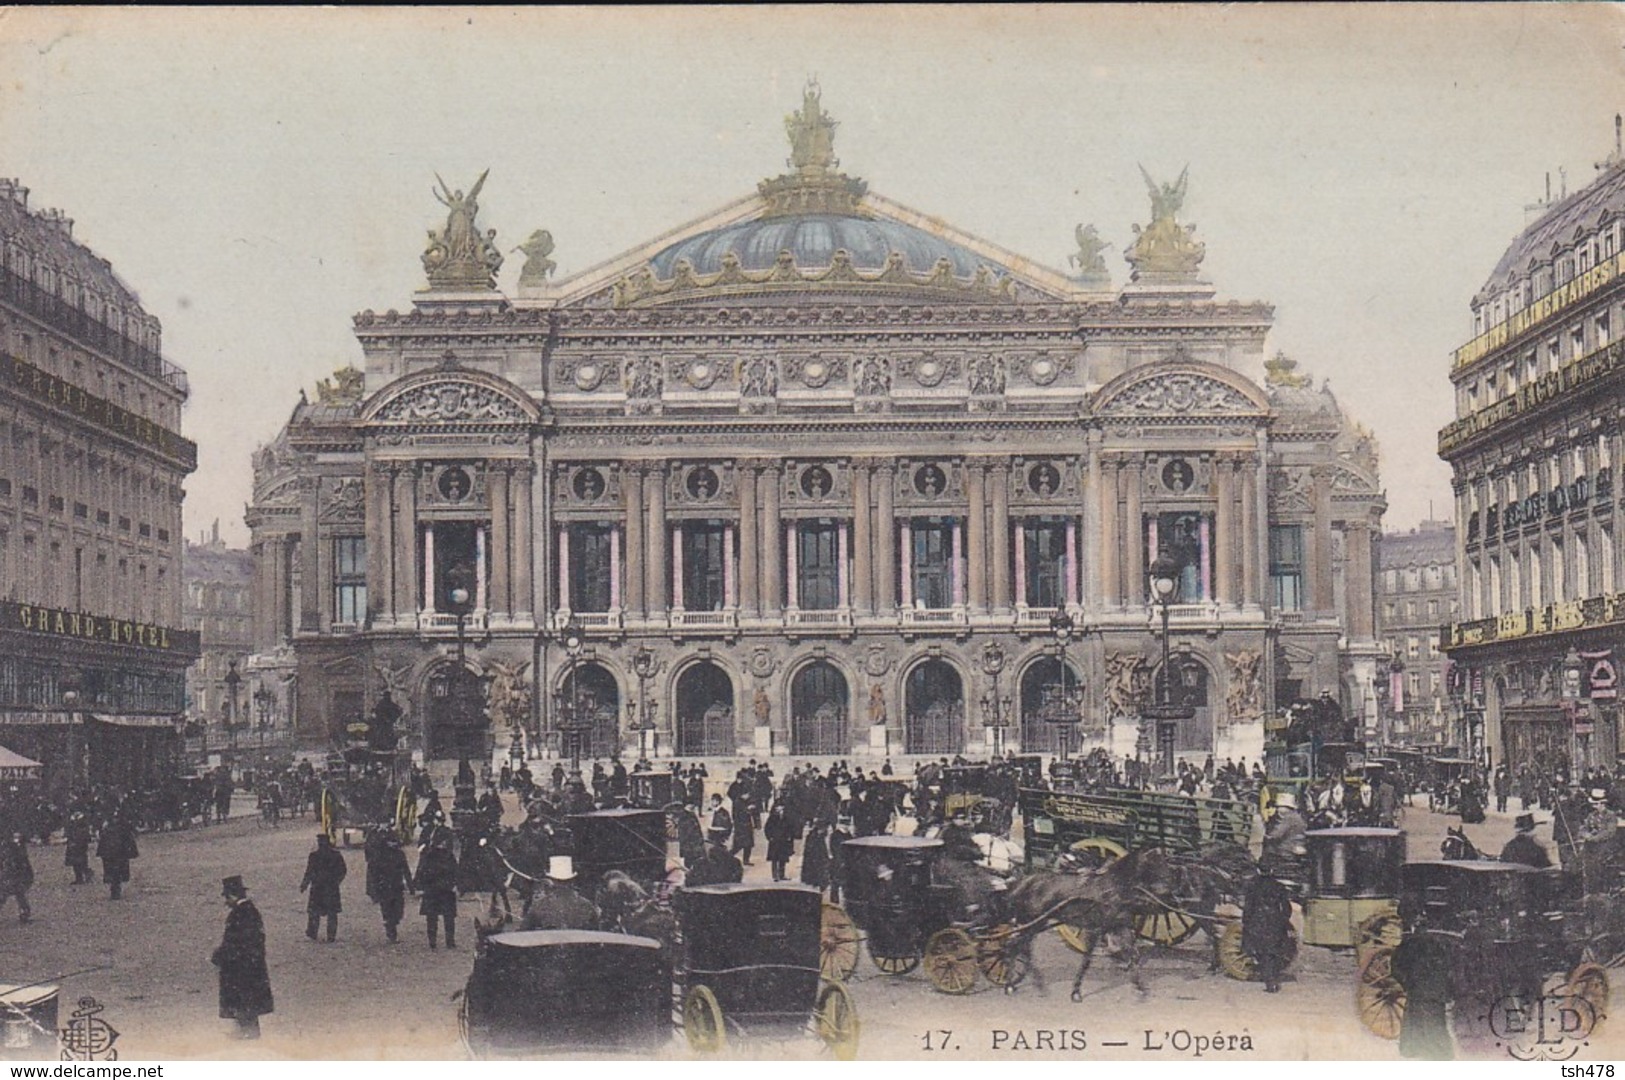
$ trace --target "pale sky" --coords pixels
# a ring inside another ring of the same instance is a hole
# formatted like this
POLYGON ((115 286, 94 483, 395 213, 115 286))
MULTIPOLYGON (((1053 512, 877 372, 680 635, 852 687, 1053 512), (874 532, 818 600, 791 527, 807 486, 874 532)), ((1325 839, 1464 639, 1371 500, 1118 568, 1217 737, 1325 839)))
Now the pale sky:
MULTIPOLYGON (((275 435, 303 388, 360 357, 350 316, 412 305, 426 230, 445 219, 431 192, 436 170, 460 187, 489 167, 479 220, 507 251, 539 226, 552 231, 563 278, 753 191, 757 180, 785 171, 784 121, 809 74, 820 79, 843 168, 881 194, 1063 271, 1076 223, 1097 224, 1117 284, 1128 276, 1120 254, 1149 210, 1139 163, 1161 180, 1191 167, 1184 219, 1195 224, 1219 298, 1273 303, 1277 320, 1267 350, 1291 354, 1379 438, 1390 530, 1450 513, 1449 471, 1436 457, 1436 431, 1453 417, 1448 352, 1471 337, 1469 301, 1561 166, 1574 191, 1614 145, 1613 115, 1625 107, 1625 9, 1612 5, 1539 6, 822 8, 541 10, 0 10, 0 172, 31 187, 33 207, 61 207, 163 322, 165 352, 192 380, 183 433, 200 444, 200 468, 187 484, 186 525, 194 538, 217 516, 227 539, 244 543, 251 450, 275 435)), ((510 255, 500 282, 513 290, 523 256, 510 255)))

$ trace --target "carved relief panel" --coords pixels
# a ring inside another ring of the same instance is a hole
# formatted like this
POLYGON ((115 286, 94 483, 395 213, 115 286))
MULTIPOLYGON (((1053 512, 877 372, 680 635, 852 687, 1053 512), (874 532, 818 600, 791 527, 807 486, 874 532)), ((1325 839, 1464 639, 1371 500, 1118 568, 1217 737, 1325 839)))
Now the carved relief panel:
POLYGON ((569 462, 556 464, 554 471, 553 500, 561 509, 594 509, 619 507, 621 498, 619 469, 605 463, 591 463, 569 462))
POLYGON ((849 506, 851 501, 850 469, 842 462, 800 462, 790 461, 785 464, 783 500, 786 505, 831 511, 843 506, 849 506))
POLYGON ((484 506, 486 501, 486 470, 484 462, 426 462, 418 469, 418 507, 428 509, 470 509, 484 506))
POLYGON ((715 513, 736 504, 736 473, 731 464, 722 462, 697 462, 693 463, 673 463, 666 472, 667 510, 693 510, 715 513))
POLYGON ((900 461, 896 471, 894 495, 897 506, 931 511, 946 509, 963 503, 966 497, 961 463, 952 460, 910 461, 900 461))
POLYGON ((1205 498, 1213 494, 1213 462, 1209 455, 1187 454, 1152 454, 1146 456, 1142 472, 1145 496, 1158 499, 1205 498))

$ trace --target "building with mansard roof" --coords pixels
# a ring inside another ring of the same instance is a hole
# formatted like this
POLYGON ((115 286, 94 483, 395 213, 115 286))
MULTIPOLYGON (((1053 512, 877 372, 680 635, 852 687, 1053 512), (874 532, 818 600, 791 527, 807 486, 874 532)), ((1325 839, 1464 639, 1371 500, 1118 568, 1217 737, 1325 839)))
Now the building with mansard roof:
POLYGON ((16 180, 0 180, 0 745, 42 762, 45 789, 57 800, 90 782, 140 787, 183 766, 179 729, 184 720, 186 668, 198 654, 197 634, 181 626, 181 520, 184 480, 197 466, 197 446, 181 435, 181 413, 189 391, 185 373, 161 355, 161 326, 105 260, 73 236, 73 221, 60 211, 29 208, 29 191, 16 180))
POLYGON ((812 87, 789 120, 791 170, 699 221, 568 279, 554 280, 551 236, 536 229, 512 294, 494 284, 501 256, 476 216, 480 187, 439 193, 448 215, 422 256, 429 283, 406 310, 355 316, 362 363, 327 382, 257 454, 250 522, 256 559, 257 667, 290 677, 303 739, 332 741, 389 692, 413 746, 436 758, 508 742, 511 726, 541 746, 679 756, 933 754, 1102 747, 1117 756, 1260 758, 1265 718, 1290 700, 1331 688, 1351 712, 1374 719, 1373 549, 1384 506, 1374 445, 1332 398, 1281 358, 1260 383, 1271 307, 1222 299, 1200 273, 1204 247, 1178 218, 1187 180, 1152 186, 1152 221, 1134 229, 1128 283, 1112 285, 1095 228, 1078 227, 1070 276, 884 198, 837 168, 833 123, 812 87), (1161 679, 1160 622, 1148 599, 1147 569, 1159 552, 1175 560, 1179 590, 1170 612, 1171 678, 1161 679), (1141 722, 1159 686, 1193 710, 1190 720, 1141 722), (459 669, 485 680, 487 707, 471 717, 458 707, 459 669))
POLYGON ((1458 523, 1459 620, 1445 624, 1441 642, 1453 663, 1454 693, 1476 748, 1496 761, 1552 773, 1614 767, 1620 746, 1617 678, 1625 644, 1625 556, 1618 541, 1625 526, 1617 493, 1625 374, 1625 164, 1616 116, 1616 149, 1590 185, 1547 205, 1512 243, 1472 303, 1474 338, 1454 352, 1450 373, 1457 417, 1439 433, 1439 453, 1452 467, 1458 523))

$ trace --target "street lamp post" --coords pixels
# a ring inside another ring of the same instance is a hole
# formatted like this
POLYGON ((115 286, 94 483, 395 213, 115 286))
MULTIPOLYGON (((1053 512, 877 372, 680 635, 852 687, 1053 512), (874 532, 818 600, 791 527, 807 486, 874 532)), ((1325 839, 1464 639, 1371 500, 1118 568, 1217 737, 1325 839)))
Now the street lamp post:
MULTIPOLYGON (((1157 703, 1142 710, 1142 719, 1156 723, 1160 745, 1162 739, 1162 724, 1172 724, 1194 717, 1194 708, 1188 705, 1176 705, 1171 701, 1172 681, 1170 623, 1170 608, 1177 598, 1179 566, 1165 553, 1160 553, 1147 570, 1152 597, 1160 611, 1161 665, 1156 691, 1157 703)), ((1173 763, 1171 757, 1163 763, 1166 771, 1171 771, 1173 763)))
POLYGON ((1076 724, 1081 703, 1081 687, 1076 702, 1070 686, 1070 669, 1068 661, 1068 646, 1075 624, 1069 613, 1062 609, 1051 616, 1050 627, 1057 643, 1060 668, 1060 686, 1059 697, 1052 710, 1047 710, 1046 721, 1055 725, 1059 739, 1059 757, 1062 762, 1069 759, 1072 726, 1076 724))
POLYGON ((257 711, 260 758, 264 759, 266 733, 269 726, 271 710, 275 702, 275 694, 262 684, 254 691, 253 698, 257 711))
POLYGON ((242 679, 237 670, 237 660, 231 659, 228 665, 228 671, 223 679, 227 692, 225 707, 227 727, 232 746, 235 750, 237 728, 236 719, 238 711, 238 695, 242 679))
POLYGON ((1561 664, 1561 696, 1570 736, 1569 771, 1571 776, 1578 776, 1584 766, 1582 759, 1578 721, 1585 668, 1583 659, 1572 645, 1568 650, 1561 664))
POLYGON ((638 678, 638 697, 635 714, 632 718, 634 729, 638 732, 639 760, 646 763, 655 750, 653 743, 656 738, 653 702, 647 697, 646 684, 658 671, 658 662, 652 650, 645 646, 638 648, 633 657, 633 670, 638 678))
POLYGON ((579 621, 572 615, 561 633, 561 641, 568 658, 565 680, 569 685, 570 693, 567 701, 559 694, 555 700, 555 708, 558 715, 557 726, 562 738, 569 746, 572 774, 580 770, 581 735, 593 725, 591 719, 580 715, 579 690, 576 667, 584 645, 582 630, 579 621))
MULTIPOLYGON (((456 663, 450 688, 452 693, 452 714, 459 744, 456 748, 460 760, 467 760, 466 732, 470 723, 468 711, 473 696, 468 685, 469 674, 466 665, 466 621, 471 609, 472 594, 468 586, 469 571, 466 566, 457 563, 447 571, 448 597, 455 620, 456 646, 456 663)), ((459 776, 464 773, 459 766, 459 776)))
POLYGON ((992 732, 992 756, 996 759, 1002 758, 1004 753, 1005 733, 1010 721, 1012 704, 1009 696, 999 696, 999 677, 1006 664, 1007 658, 1003 649, 995 642, 989 641, 984 648, 982 658, 982 669, 992 680, 990 691, 984 694, 980 702, 983 727, 992 732))

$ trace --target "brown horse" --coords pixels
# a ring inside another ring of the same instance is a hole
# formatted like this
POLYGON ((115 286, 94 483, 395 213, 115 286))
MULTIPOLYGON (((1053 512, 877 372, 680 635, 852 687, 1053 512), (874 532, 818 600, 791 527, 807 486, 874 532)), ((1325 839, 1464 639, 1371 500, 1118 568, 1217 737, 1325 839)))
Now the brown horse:
POLYGON ((1031 935, 1054 926, 1069 925, 1078 930, 1084 949, 1072 990, 1073 1001, 1081 1001, 1081 984, 1090 967, 1094 949, 1103 938, 1113 941, 1118 957, 1126 962, 1137 991, 1146 992, 1139 964, 1139 927, 1173 911, 1191 919, 1208 935, 1211 945, 1211 970, 1217 970, 1219 929, 1215 911, 1221 904, 1236 901, 1256 868, 1244 849, 1219 848, 1207 853, 1168 853, 1157 849, 1136 850, 1095 870, 1080 872, 1033 871, 1015 882, 1004 897, 1009 917, 1031 935))

